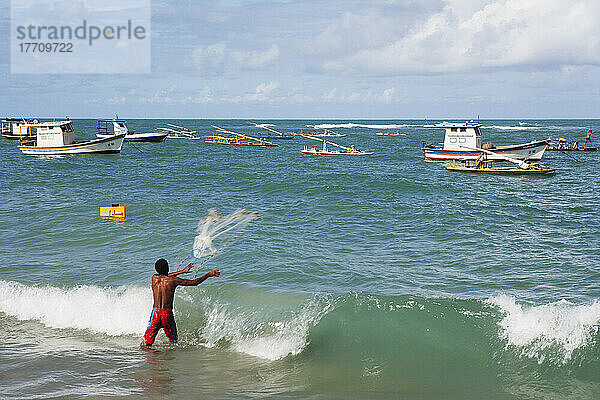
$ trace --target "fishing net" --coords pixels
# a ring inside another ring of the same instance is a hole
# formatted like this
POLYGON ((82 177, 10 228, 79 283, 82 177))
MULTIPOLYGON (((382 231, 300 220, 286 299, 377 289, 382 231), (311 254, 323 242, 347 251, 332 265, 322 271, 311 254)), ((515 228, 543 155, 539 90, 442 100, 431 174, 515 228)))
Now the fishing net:
POLYGON ((253 221, 259 218, 259 214, 245 209, 239 209, 232 213, 227 215, 221 215, 216 209, 211 209, 207 215, 199 222, 197 229, 197 235, 194 240, 193 249, 193 258, 200 261, 198 268, 219 253, 226 247, 238 238, 247 226, 253 221))

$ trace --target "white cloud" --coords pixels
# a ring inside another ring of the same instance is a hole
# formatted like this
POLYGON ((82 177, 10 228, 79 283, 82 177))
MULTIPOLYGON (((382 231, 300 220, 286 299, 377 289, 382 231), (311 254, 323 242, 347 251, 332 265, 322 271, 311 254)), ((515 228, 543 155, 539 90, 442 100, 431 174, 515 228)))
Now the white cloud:
POLYGON ((354 104, 358 103, 371 104, 391 104, 395 98, 395 88, 390 88, 386 89, 381 92, 377 92, 372 90, 354 91, 348 94, 339 94, 337 87, 325 93, 321 96, 321 100, 330 103, 347 103, 354 104))
POLYGON ((254 92, 249 93, 231 98, 224 99, 225 101, 233 103, 248 102, 266 102, 271 100, 270 96, 273 91, 279 87, 279 83, 275 82, 269 82, 267 83, 261 83, 255 88, 254 92))
MULTIPOLYGON (((446 0, 442 10, 430 16, 422 23, 414 25, 409 32, 394 39, 390 43, 356 51, 346 57, 339 57, 323 62, 324 69, 331 71, 355 71, 379 74, 424 74, 504 68, 515 68, 532 67, 542 69, 553 69, 565 65, 600 65, 600 26, 597 22, 597 17, 600 13, 600 2, 596 0, 516 0, 478 1, 446 0)), ((372 23, 381 24, 376 18, 372 23)), ((394 14, 387 17, 393 19, 394 14)))
POLYGON ((207 86, 204 87, 204 88, 193 95, 187 97, 184 101, 185 102, 190 102, 202 104, 207 104, 215 102, 213 95, 212 89, 207 86))
POLYGON ((226 44, 222 43, 217 43, 207 47, 199 46, 195 47, 192 51, 192 62, 197 69, 204 73, 220 73, 223 71, 225 58, 226 44))
POLYGON ((243 51, 235 50, 231 52, 231 56, 234 61, 241 66, 252 68, 260 69, 274 61, 279 55, 279 48, 277 45, 273 45, 267 50, 262 52, 258 51, 243 51))
POLYGON ((153 95, 149 97, 140 97, 139 100, 142 103, 151 104, 155 104, 172 103, 175 101, 170 94, 175 90, 175 87, 171 87, 170 89, 163 89, 155 91, 153 95))
POLYGON ((262 69, 274 62, 278 58, 280 53, 278 45, 273 45, 265 51, 246 51, 235 49, 229 49, 226 43, 217 43, 210 46, 197 46, 192 51, 192 61, 195 67, 201 72, 211 74, 221 74, 227 70, 236 68, 244 70, 247 69, 262 69))
POLYGON ((394 39, 394 34, 398 34, 403 25, 398 23, 397 18, 388 18, 380 16, 377 12, 372 12, 360 15, 349 12, 345 12, 340 19, 334 21, 310 43, 307 53, 311 54, 342 54, 352 51, 381 45, 394 39))
POLYGON ((109 104, 121 104, 125 103, 127 99, 123 96, 119 96, 117 95, 113 97, 106 100, 106 103, 109 104))

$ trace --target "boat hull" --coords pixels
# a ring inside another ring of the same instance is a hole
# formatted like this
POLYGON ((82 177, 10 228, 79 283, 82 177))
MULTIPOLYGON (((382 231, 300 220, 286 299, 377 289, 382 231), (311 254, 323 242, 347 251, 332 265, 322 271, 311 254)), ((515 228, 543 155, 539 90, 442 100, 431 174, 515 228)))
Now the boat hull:
POLYGON ((596 147, 576 148, 562 148, 549 146, 546 150, 547 151, 579 151, 577 152, 586 151, 596 151, 599 149, 596 147))
POLYGON ((552 173, 557 169, 551 168, 534 168, 530 169, 514 168, 479 168, 475 167, 455 166, 448 166, 445 168, 449 171, 467 173, 493 174, 498 175, 536 175, 543 174, 552 173))
POLYGON ((338 151, 340 152, 332 151, 318 151, 302 150, 300 151, 304 154, 311 155, 323 155, 327 156, 334 155, 349 155, 353 156, 368 155, 372 155, 375 153, 371 152, 344 152, 338 151))
POLYGON ((1 135, 3 136, 2 137, 9 140, 18 140, 22 139, 27 140, 34 140, 35 138, 35 136, 29 136, 17 135, 10 133, 5 133, 1 135))
MULTIPOLYGON (((124 140, 126 142, 154 142, 156 143, 160 142, 164 142, 168 135, 168 133, 127 133, 124 140)), ((97 137, 103 139, 114 137, 114 135, 95 134, 97 137)))
POLYGON ((292 136, 279 136, 273 135, 275 136, 260 136, 259 139, 267 140, 287 140, 294 139, 294 137, 292 136))
MULTIPOLYGON (((502 161, 506 159, 501 156, 522 160, 540 161, 547 147, 547 141, 534 141, 529 143, 517 145, 505 146, 501 146, 489 150, 500 155, 491 154, 487 155, 487 159, 502 161)), ((436 161, 457 160, 475 160, 483 153, 480 151, 472 150, 444 150, 443 148, 435 146, 423 146, 422 148, 426 160, 436 161)))
POLYGON ((80 154, 103 153, 119 153, 121 150, 125 135, 121 134, 116 136, 110 135, 110 138, 99 139, 57 147, 18 146, 24 155, 63 155, 80 154))

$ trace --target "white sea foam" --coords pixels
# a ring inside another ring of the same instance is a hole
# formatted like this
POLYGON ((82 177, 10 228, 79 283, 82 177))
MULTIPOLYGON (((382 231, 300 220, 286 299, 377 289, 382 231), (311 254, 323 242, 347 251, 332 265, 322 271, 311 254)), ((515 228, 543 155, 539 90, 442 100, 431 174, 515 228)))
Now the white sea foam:
POLYGON ((521 350, 522 355, 536 359, 541 363, 546 357, 550 348, 557 349, 561 354, 563 363, 570 360, 575 350, 584 348, 591 345, 597 336, 600 322, 600 303, 596 299, 593 303, 586 305, 576 305, 564 300, 540 306, 524 306, 517 303, 514 297, 505 295, 500 295, 487 300, 492 304, 497 305, 506 316, 499 322, 501 338, 507 341, 507 346, 513 346, 521 350))
MULTIPOLYGON (((0 281, 0 311, 21 320, 36 320, 51 328, 61 329, 70 328, 113 336, 126 335, 142 335, 147 325, 152 303, 152 295, 149 287, 139 287, 127 286, 111 288, 92 286, 79 286, 71 288, 60 288, 47 285, 41 286, 30 286, 15 282, 0 281)), ((308 343, 308 335, 310 327, 317 324, 321 317, 331 309, 332 305, 316 301, 287 310, 273 311, 272 306, 233 306, 210 297, 203 297, 200 303, 207 318, 206 324, 199 328, 204 346, 213 347, 223 340, 228 342, 231 350, 270 360, 275 360, 300 353, 308 343)), ((183 301, 191 301, 182 293, 183 301)))
POLYGON ((316 303, 303 307, 287 316, 278 316, 266 317, 269 312, 269 308, 263 309, 244 310, 236 309, 233 313, 231 307, 216 303, 207 306, 207 322, 202 332, 202 337, 208 347, 212 347, 222 340, 228 341, 233 350, 269 360, 276 360, 291 355, 299 354, 308 344, 308 335, 310 326, 316 325, 323 315, 329 311, 330 305, 320 306, 316 303))
POLYGON ((531 126, 526 126, 522 125, 518 126, 502 126, 494 125, 492 126, 484 126, 484 128, 489 128, 501 130, 534 130, 547 129, 547 127, 531 126))
POLYGON ((21 320, 36 320, 51 328, 70 328, 86 330, 96 333, 102 333, 113 336, 143 333, 148 321, 149 311, 152 305, 152 297, 149 288, 135 287, 104 288, 93 286, 82 286, 66 289, 49 286, 29 286, 14 282, 0 281, 0 311, 21 320))
POLYGON ((346 123, 342 124, 327 124, 307 125, 307 127, 318 129, 323 129, 346 128, 357 128, 380 129, 397 129, 409 127, 420 127, 424 125, 399 124, 368 124, 346 123))

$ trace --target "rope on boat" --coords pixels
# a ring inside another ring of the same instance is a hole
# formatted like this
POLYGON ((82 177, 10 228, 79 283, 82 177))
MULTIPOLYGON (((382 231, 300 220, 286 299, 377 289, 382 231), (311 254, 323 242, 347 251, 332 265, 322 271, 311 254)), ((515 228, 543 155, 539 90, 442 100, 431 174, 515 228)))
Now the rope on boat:
POLYGON ((568 154, 561 150, 560 151, 561 153, 569 157, 578 162, 580 162, 580 160, 576 158, 575 157, 568 154))
POLYGON ((144 152, 132 143, 134 142, 129 142, 132 146, 140 152, 142 153, 144 152))

